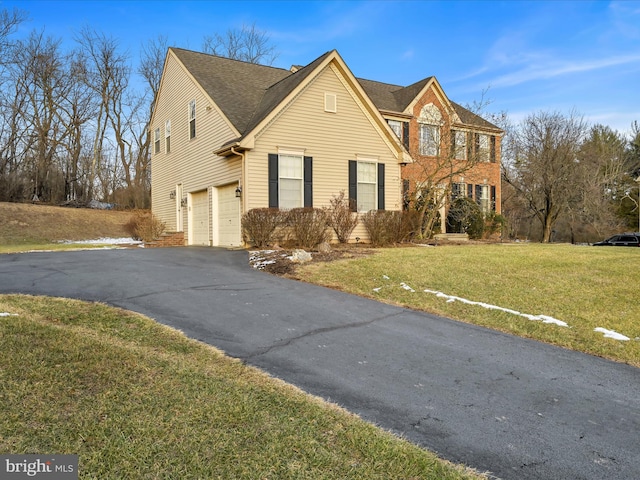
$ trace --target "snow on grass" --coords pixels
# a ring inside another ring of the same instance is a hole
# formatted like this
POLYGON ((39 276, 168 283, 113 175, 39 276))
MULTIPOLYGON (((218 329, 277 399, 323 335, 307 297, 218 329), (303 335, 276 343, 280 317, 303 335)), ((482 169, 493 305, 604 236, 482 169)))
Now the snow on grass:
POLYGON ((18 316, 18 314, 5 312, 0 312, 0 317, 17 316, 18 316))
POLYGON ((123 245, 142 244, 142 241, 135 240, 130 237, 126 237, 114 238, 105 237, 101 238, 88 240, 64 240, 59 243, 66 244, 90 244, 113 245, 123 245))
MULTIPOLYGON (((254 269, 263 270, 265 267, 267 265, 276 263, 277 260, 272 257, 277 253, 275 250, 261 250, 259 251, 251 251, 249 257, 249 263, 254 269)), ((280 256, 283 257, 287 257, 287 253, 281 253, 280 256)))
POLYGON ((630 338, 611 330, 607 330, 607 329, 600 327, 598 327, 593 330, 596 332, 603 333, 605 338, 611 338, 617 340, 624 341, 628 341, 631 339, 630 338))

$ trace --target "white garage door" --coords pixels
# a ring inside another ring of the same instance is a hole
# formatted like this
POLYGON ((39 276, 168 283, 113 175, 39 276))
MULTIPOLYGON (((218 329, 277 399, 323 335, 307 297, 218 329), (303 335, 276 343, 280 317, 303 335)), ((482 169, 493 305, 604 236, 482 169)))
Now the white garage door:
POLYGON ((218 188, 218 206, 219 214, 218 218, 219 232, 219 246, 240 246, 240 216, 239 212, 240 204, 240 199, 235 196, 236 184, 218 188))
POLYGON ((204 245, 209 246, 209 220, 208 191, 203 191, 191 194, 192 208, 191 214, 192 222, 192 230, 193 238, 191 242, 192 245, 204 245))

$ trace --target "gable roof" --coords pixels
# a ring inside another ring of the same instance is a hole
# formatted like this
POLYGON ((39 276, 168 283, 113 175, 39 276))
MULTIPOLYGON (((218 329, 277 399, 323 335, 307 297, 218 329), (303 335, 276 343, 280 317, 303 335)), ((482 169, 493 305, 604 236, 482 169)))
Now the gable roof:
MULTIPOLYGON (((240 140, 261 122, 330 55, 337 52, 333 50, 325 53, 304 67, 297 66, 293 69, 285 69, 250 63, 209 54, 173 47, 169 48, 241 135, 227 144, 240 140)), ((359 84, 378 110, 402 113, 417 97, 434 77, 428 77, 406 87, 369 80, 357 78, 359 84)), ((499 128, 454 102, 449 102, 464 124, 499 130, 499 128)))
POLYGON ((288 76, 293 75, 290 71, 278 68, 244 62, 223 57, 172 47, 170 49, 189 72, 221 110, 237 130, 242 133, 246 130, 247 125, 257 109, 267 89, 288 76))
MULTIPOLYGON (((435 80, 435 77, 430 76, 406 87, 359 78, 357 79, 367 94, 380 110, 402 114, 405 110, 431 80, 435 80)), ((489 122, 476 114, 456 103, 449 100, 449 102, 460 119, 465 124, 490 129, 501 130, 497 126, 489 122)))

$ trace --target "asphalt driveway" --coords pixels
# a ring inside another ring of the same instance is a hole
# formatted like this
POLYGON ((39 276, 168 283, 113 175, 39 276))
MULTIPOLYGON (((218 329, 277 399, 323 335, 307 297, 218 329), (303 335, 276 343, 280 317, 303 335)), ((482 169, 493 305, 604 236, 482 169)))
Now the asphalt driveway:
POLYGON ((215 346, 313 394, 324 397, 455 462, 461 462, 504 479, 640 479, 640 369, 497 332, 262 273, 248 266, 248 252, 203 248, 111 250, 0 255, 0 293, 40 294, 98 301, 140 312, 215 346))

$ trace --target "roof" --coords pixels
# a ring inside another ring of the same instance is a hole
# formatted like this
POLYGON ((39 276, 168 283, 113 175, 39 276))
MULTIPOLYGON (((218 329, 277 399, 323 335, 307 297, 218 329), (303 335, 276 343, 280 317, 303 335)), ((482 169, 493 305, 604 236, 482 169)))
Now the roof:
MULTIPOLYGON (((378 109, 393 112, 402 113, 409 105, 420 93, 423 89, 434 77, 430 76, 406 87, 359 78, 357 79, 367 94, 378 108, 378 109)), ((454 102, 450 101, 454 110, 464 124, 485 128, 500 130, 497 126, 491 123, 469 110, 454 102)))
MULTIPOLYGON (((250 63, 174 47, 170 49, 242 136, 228 143, 240 140, 261 122, 335 50, 327 52, 304 67, 297 66, 291 70, 250 63)), ((433 77, 428 77, 406 87, 358 78, 358 81, 375 106, 380 110, 402 113, 433 77)), ((486 128, 499 129, 494 125, 452 101, 451 104, 463 123, 486 128)))

